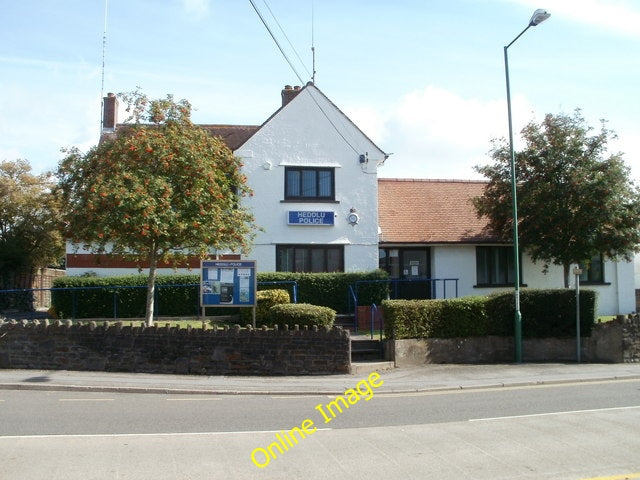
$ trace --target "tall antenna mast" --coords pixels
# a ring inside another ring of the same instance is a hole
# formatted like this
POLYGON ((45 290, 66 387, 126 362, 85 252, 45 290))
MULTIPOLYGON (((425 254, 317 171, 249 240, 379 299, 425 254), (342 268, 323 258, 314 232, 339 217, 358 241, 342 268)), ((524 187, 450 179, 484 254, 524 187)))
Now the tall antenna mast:
POLYGON ((314 9, 314 0, 312 0, 311 5, 311 40, 312 62, 312 82, 315 86, 316 65, 315 60, 315 51, 314 28, 315 20, 314 9))
POLYGON ((102 133, 104 118, 104 91, 105 69, 106 46, 107 36, 107 22, 108 4, 108 0, 105 0, 104 21, 103 37, 102 50, 102 61, 101 84, 101 106, 100 129, 100 133, 102 133))

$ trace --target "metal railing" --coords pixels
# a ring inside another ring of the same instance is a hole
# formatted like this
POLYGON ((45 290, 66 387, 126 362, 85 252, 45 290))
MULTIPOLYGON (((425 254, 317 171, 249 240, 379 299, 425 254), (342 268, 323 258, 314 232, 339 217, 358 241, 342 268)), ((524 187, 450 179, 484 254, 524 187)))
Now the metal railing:
MULTIPOLYGON (((34 293, 39 292, 45 292, 66 291, 71 293, 71 312, 62 312, 65 313, 70 313, 70 318, 75 321, 78 317, 78 305, 79 297, 83 291, 101 290, 112 295, 111 301, 113 306, 113 320, 119 319, 120 302, 119 295, 122 290, 133 289, 147 289, 147 285, 135 285, 131 286, 121 285, 104 286, 68 287, 36 288, 37 289, 16 289, 0 290, 0 306, 3 302, 3 295, 17 294, 24 295, 29 295, 31 300, 25 299, 20 300, 20 305, 16 305, 12 310, 17 310, 21 319, 32 319, 42 316, 42 313, 37 312, 33 306, 34 293)), ((199 287, 199 284, 156 284, 154 295, 154 316, 156 320, 161 313, 160 292, 162 288, 173 287, 171 288, 180 287, 188 288, 199 287)), ((298 291, 298 285, 296 281, 272 281, 268 282, 257 282, 257 286, 266 285, 275 285, 279 284, 290 285, 292 289, 292 297, 293 303, 297 303, 298 291)), ((195 317, 200 317, 200 302, 199 295, 197 295, 193 313, 195 317)))
POLYGON ((453 295, 451 298, 458 298, 458 285, 459 279, 455 278, 445 278, 439 279, 394 279, 362 280, 356 281, 353 285, 349 286, 348 293, 348 311, 353 311, 355 332, 358 332, 358 322, 357 315, 359 291, 359 287, 369 284, 387 284, 387 295, 389 299, 398 299, 402 295, 408 293, 400 291, 403 284, 423 284, 428 285, 428 290, 422 293, 428 293, 428 298, 433 299, 441 298, 444 299, 449 298, 448 293, 451 294, 451 288, 453 288, 453 295), (449 292, 446 285, 453 283, 453 287, 449 286, 449 292), (442 285, 441 290, 438 289, 438 285, 442 285))

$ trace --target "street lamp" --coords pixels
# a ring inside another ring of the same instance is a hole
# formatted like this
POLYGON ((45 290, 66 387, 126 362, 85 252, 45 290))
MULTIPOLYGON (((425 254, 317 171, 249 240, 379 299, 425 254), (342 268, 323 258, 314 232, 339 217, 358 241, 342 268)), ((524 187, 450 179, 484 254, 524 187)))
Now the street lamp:
POLYGON ((522 319, 520 309, 520 286, 518 232, 518 223, 516 185, 515 156, 513 138, 512 116, 509 75, 508 62, 508 48, 520 38, 530 27, 538 25, 550 17, 550 15, 545 9, 537 9, 533 14, 527 27, 504 48, 504 54, 507 98, 508 118, 509 128, 510 162, 512 195, 513 229, 514 271, 515 317, 514 322, 515 332, 514 336, 515 340, 515 361, 519 363, 522 362, 522 319))

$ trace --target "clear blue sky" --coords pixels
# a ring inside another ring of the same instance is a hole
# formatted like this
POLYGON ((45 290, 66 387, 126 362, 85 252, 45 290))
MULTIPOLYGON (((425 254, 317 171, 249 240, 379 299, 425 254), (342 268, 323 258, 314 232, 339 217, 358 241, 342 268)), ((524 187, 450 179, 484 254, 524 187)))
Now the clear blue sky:
MULTIPOLYGON (((622 151, 635 179, 640 179, 640 3, 636 0, 558 0, 543 2, 521 0, 267 0, 268 5, 306 66, 302 66, 262 0, 253 0, 271 25, 305 83, 310 79, 313 2, 316 57, 316 85, 391 157, 380 171, 381 177, 478 178, 471 166, 488 162, 489 139, 507 135, 503 48, 525 28, 535 8, 545 8, 553 15, 545 23, 530 29, 509 50, 515 130, 546 113, 571 113, 577 106, 595 129, 603 117, 620 137, 614 148, 622 151)), ((196 123, 260 124, 279 107, 282 86, 302 83, 288 66, 248 0, 108 0, 104 93, 131 91, 138 87, 154 98, 169 94, 191 101, 196 123)), ((61 158, 60 147, 77 146, 84 150, 97 143, 99 133, 103 35, 105 16, 105 0, 0 0, 0 160, 28 159, 37 172, 54 169, 61 158)))

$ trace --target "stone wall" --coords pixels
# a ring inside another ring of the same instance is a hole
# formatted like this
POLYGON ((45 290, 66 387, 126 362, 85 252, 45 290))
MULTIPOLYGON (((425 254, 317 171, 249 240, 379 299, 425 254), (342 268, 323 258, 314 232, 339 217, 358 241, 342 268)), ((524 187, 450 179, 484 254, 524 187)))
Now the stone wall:
MULTIPOLYGON (((513 337, 488 336, 488 337, 434 339, 407 339, 386 341, 385 354, 387 359, 395 362, 396 367, 443 363, 497 363, 512 362, 515 357, 513 337)), ((640 315, 636 314, 627 317, 621 316, 613 321, 594 325, 591 337, 581 337, 581 360, 585 362, 602 362, 607 363, 640 362, 640 315)), ((524 362, 576 362, 577 355, 575 338, 565 338, 523 339, 522 346, 522 357, 524 362)))
POLYGON ((636 313, 636 314, 628 316, 621 320, 623 323, 622 339, 623 349, 623 362, 640 362, 640 314, 636 313))
POLYGON ((95 322, 84 324, 57 321, 53 323, 36 321, 4 322, 0 320, 0 368, 104 371, 220 375, 286 375, 351 373, 351 349, 349 332, 340 328, 278 329, 256 329, 235 327, 209 330, 160 327, 124 327, 119 323, 96 326, 95 322))

